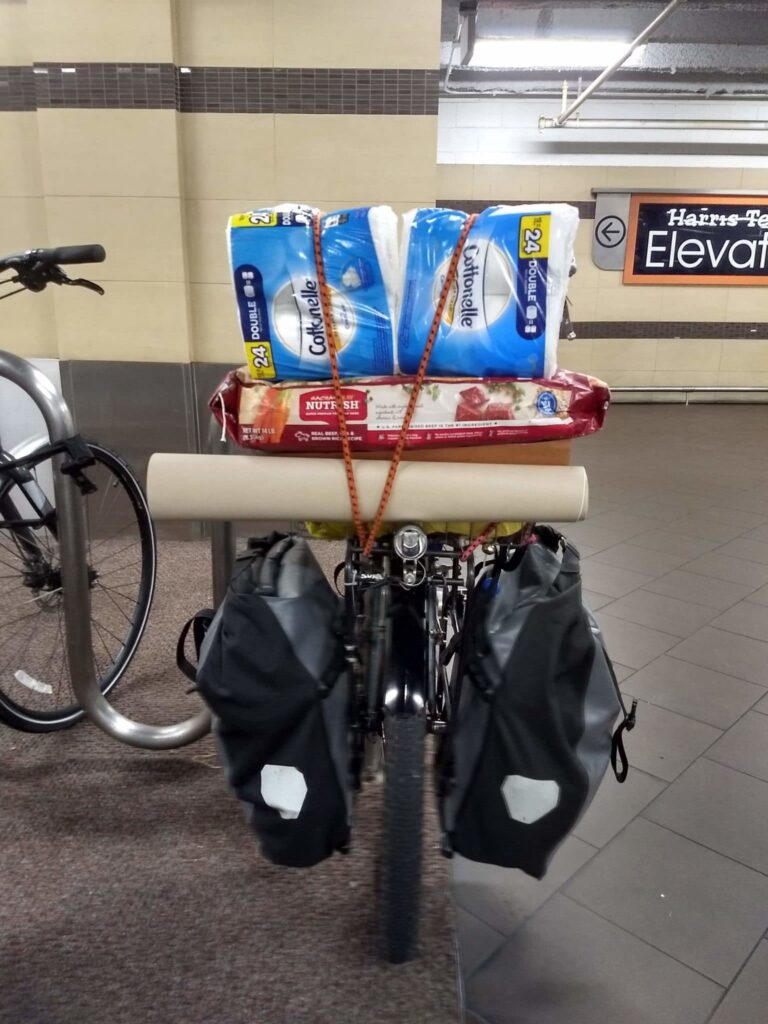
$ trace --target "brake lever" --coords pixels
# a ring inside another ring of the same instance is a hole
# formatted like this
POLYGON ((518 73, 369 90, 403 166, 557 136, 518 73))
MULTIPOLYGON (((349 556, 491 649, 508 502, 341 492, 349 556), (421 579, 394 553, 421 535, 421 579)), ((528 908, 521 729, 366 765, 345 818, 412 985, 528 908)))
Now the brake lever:
POLYGON ((93 291, 98 294, 103 296, 105 294, 105 290, 99 284, 83 278, 79 278, 75 279, 69 279, 58 283, 83 287, 93 291))

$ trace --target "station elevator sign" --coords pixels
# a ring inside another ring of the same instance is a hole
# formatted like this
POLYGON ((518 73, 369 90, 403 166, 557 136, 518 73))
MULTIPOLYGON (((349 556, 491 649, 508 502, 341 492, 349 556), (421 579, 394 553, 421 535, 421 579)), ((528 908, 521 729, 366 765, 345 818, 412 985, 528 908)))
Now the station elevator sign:
POLYGON ((625 284, 642 285, 676 284, 687 285, 768 285, 768 197, 730 196, 698 194, 632 194, 629 204, 626 247, 624 253, 623 280, 625 284))

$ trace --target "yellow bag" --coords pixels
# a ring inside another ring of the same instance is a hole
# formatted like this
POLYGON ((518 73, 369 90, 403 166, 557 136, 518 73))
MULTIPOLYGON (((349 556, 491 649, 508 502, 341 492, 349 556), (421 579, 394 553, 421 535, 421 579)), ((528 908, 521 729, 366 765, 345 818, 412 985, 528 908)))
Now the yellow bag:
MULTIPOLYGON (((488 522, 473 522, 429 521, 417 524, 428 534, 439 534, 450 533, 465 537, 472 538, 483 532, 488 522)), ((307 521, 305 525, 310 535, 316 539, 340 541, 344 540, 354 535, 354 527, 352 523, 307 521)), ((509 521, 498 523, 492 535, 494 537, 505 537, 514 535, 521 530, 523 523, 509 521)), ((384 522, 379 534, 385 534, 394 530, 393 524, 384 522)))

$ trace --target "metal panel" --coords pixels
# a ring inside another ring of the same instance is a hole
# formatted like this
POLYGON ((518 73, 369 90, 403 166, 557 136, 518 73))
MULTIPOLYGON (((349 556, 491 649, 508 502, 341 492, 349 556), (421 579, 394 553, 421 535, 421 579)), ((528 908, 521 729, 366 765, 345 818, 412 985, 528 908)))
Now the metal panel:
POLYGON ((592 254, 593 261, 601 270, 618 271, 623 269, 625 259, 630 200, 630 193, 607 193, 597 192, 596 197, 595 219, 593 235, 592 254))

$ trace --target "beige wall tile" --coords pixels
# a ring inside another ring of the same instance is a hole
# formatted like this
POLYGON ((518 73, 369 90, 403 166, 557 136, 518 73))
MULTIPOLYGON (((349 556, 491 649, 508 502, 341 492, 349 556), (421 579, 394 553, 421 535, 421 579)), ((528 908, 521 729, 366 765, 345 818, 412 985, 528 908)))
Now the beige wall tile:
POLYGON ((624 387, 647 386, 653 384, 653 370, 628 370, 613 368, 600 368, 593 366, 591 372, 611 387, 624 387))
POLYGON ((760 191, 768 191, 768 168, 749 168, 742 171, 742 183, 741 187, 745 189, 754 189, 760 191))
POLYGON ((623 320, 657 321, 665 319, 660 310, 658 288, 641 286, 634 287, 621 285, 620 275, 607 272, 602 276, 607 280, 605 285, 601 281, 598 291, 598 320, 623 320), (611 278, 615 279, 612 283, 611 278))
POLYGON ((5 301, 2 308, 2 337, 0 347, 24 357, 50 357, 55 358, 59 355, 53 292, 49 289, 42 293, 21 293, 5 301))
POLYGON ((599 294, 597 289, 576 286, 576 277, 569 282, 568 295, 571 302, 571 318, 577 325, 579 321, 592 321, 600 319, 598 302, 599 294))
POLYGON ((189 199, 184 201, 189 274, 190 283, 217 283, 226 284, 230 281, 229 260, 226 238, 228 218, 236 213, 271 205, 269 200, 231 200, 227 199, 211 200, 189 199))
POLYGON ((660 372, 677 372, 684 371, 708 373, 715 373, 719 370, 723 346, 723 342, 719 340, 661 339, 657 343, 656 369, 660 372))
POLYGON ((273 1, 268 0, 181 0, 176 5, 177 64, 188 65, 268 67, 273 66, 273 1))
POLYGON ((429 116, 362 115, 275 115, 275 171, 281 199, 297 200, 309 194, 324 196, 332 202, 342 199, 360 204, 385 201, 411 202, 421 205, 433 205, 436 195, 436 164, 435 159, 437 118, 429 116))
POLYGON ((768 372, 768 340, 725 340, 723 343, 720 369, 722 373, 745 371, 749 373, 756 372, 768 372))
POLYGON ((54 197, 45 199, 50 244, 57 245, 85 242, 96 242, 105 245, 107 260, 91 272, 98 281, 185 281, 184 253, 180 204, 179 199, 93 196, 81 197, 54 197))
POLYGON ((658 289, 662 318, 677 321, 723 321, 728 319, 728 288, 714 286, 666 286, 658 289))
POLYGON ((464 199, 473 197, 473 184, 474 166, 469 164, 437 164, 437 179, 436 184, 437 198, 448 199, 464 199))
POLYGON ((2 255, 22 249, 44 247, 49 244, 44 200, 38 197, 24 198, 0 198, 0 254, 2 255))
POLYGON ((705 191, 709 189, 742 189, 743 169, 738 167, 731 168, 713 167, 700 168, 682 167, 674 169, 673 174, 674 187, 692 190, 700 189, 705 191))
MULTIPOLYGON (((583 265, 588 262, 594 266, 591 259, 593 236, 595 221, 590 219, 581 219, 578 228, 574 250, 579 262, 579 274, 583 265)), ((604 270, 600 273, 607 273, 604 270)))
POLYGON ((44 109, 37 113, 45 194, 51 196, 177 196, 179 192, 176 113, 168 110, 122 110, 44 109))
POLYGON ((599 184, 592 168, 569 167, 563 166, 535 168, 540 180, 540 198, 552 201, 564 201, 573 200, 588 201, 592 200, 591 189, 599 184))
POLYGON ((764 322, 768 320, 768 285, 756 285, 722 289, 727 293, 726 306, 728 319, 735 322, 754 321, 764 322))
POLYGON ((0 196, 42 196, 42 192, 37 121, 36 112, 0 112, 0 196))
POLYGON ((692 369, 681 367, 675 370, 659 371, 654 372, 652 382, 659 386, 695 385, 702 386, 716 386, 719 382, 719 374, 717 370, 705 370, 696 368, 692 369))
POLYGON ((29 35, 27 0, 0 0, 0 65, 19 65, 31 63, 32 59, 31 41, 29 35))
POLYGON ((75 62, 168 62, 173 60, 171 10, 173 0, 62 0, 27 0, 35 61, 54 62, 68 60, 75 62))
POLYGON ((592 340, 592 370, 599 375, 612 370, 643 371, 653 371, 656 365, 657 341, 650 339, 616 339, 605 338, 592 340))
POLYGON ((752 386, 768 386, 768 370, 756 371, 743 370, 722 370, 718 377, 718 384, 725 386, 741 386, 745 387, 752 386))
POLYGON ((230 363, 235 366, 246 362, 237 314, 233 289, 227 284, 212 283, 208 284, 192 284, 189 289, 193 343, 193 358, 197 361, 220 362, 230 363))
POLYGON ((273 201, 301 199, 284 192, 278 196, 275 175, 274 114, 247 115, 224 113, 187 113, 179 116, 184 188, 186 198, 214 199, 238 196, 271 197, 273 201))
POLYGON ((365 0, 326 0, 322 3, 303 0, 274 0, 274 62, 276 67, 335 67, 434 68, 439 67, 441 0, 365 0))
POLYGON ((560 340, 558 351, 558 365, 565 369, 589 374, 592 363, 592 341, 577 339, 572 341, 566 340, 560 340))
POLYGON ((606 184, 612 187, 617 187, 637 189, 650 188, 669 188, 673 186, 674 167, 648 167, 612 166, 607 168, 606 184))
POLYGON ((126 361, 190 361, 190 352, 186 290, 183 284, 174 282, 111 282, 102 298, 80 289, 67 289, 57 292, 54 296, 60 358, 126 361))
POLYGON ((537 200, 540 196, 540 174, 538 168, 512 165, 486 165, 474 164, 473 190, 470 198, 493 200, 537 200))

